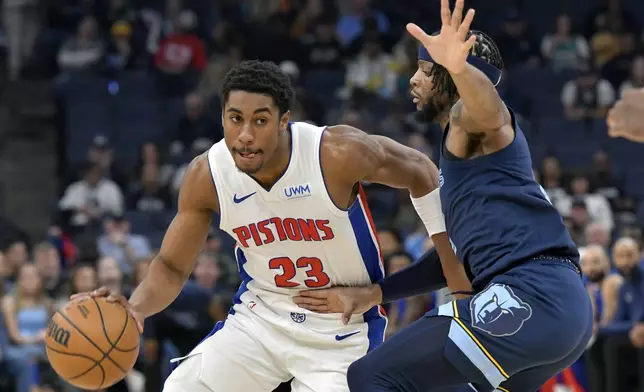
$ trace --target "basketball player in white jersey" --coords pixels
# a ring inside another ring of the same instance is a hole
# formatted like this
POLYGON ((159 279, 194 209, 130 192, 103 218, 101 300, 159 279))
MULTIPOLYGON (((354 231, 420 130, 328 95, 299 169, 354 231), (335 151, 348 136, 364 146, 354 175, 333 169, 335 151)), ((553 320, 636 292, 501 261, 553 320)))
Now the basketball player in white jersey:
MULTIPOLYGON (((273 63, 249 61, 234 67, 224 79, 222 89, 224 139, 192 162, 184 178, 179 198, 178 213, 166 233, 160 252, 153 261, 145 278, 129 300, 113 295, 109 297, 126 305, 141 325, 144 318, 163 310, 174 300, 190 275, 197 255, 204 245, 213 212, 220 214, 220 227, 236 240, 235 253, 243 283, 234 298, 234 304, 226 321, 218 323, 212 333, 184 358, 165 383, 164 392, 270 392, 281 383, 292 379, 292 391, 347 392, 346 371, 350 364, 383 341, 387 319, 378 305, 341 323, 337 314, 318 314, 299 308, 291 299, 301 290, 334 286, 362 286, 383 279, 383 266, 375 229, 360 182, 364 180, 409 190, 413 202, 435 243, 441 259, 455 260, 445 229, 438 196, 438 174, 435 165, 423 154, 384 137, 369 135, 350 126, 318 127, 304 123, 289 123, 293 94, 289 79, 273 63)), ((456 260, 454 270, 444 269, 451 290, 469 290, 469 284, 460 263, 456 260)), ((90 295, 101 296, 110 295, 102 288, 90 295)))

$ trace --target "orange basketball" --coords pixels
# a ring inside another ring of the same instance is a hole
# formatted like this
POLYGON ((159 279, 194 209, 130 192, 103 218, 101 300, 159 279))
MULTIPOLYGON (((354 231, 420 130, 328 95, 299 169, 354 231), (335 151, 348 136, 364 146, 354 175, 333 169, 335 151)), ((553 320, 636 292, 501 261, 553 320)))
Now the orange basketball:
POLYGON ((134 319, 121 304, 108 302, 103 298, 88 298, 60 309, 55 313, 48 327, 46 339, 46 353, 52 367, 60 377, 78 388, 92 390, 106 388, 121 380, 133 367, 139 352, 139 334, 134 319))

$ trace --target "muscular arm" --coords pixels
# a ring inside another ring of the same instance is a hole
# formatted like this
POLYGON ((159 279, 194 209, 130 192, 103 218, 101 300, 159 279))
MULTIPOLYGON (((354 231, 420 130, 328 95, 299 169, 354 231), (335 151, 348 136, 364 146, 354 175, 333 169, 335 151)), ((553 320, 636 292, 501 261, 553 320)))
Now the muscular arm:
POLYGON ((178 296, 193 270, 198 254, 205 244, 212 213, 218 211, 216 192, 211 178, 206 155, 204 154, 193 160, 186 173, 180 190, 177 214, 171 223, 166 233, 159 253, 151 263, 146 276, 131 296, 130 301, 135 311, 140 313, 147 317, 163 310, 178 296))
MULTIPOLYGON (((412 198, 420 198, 427 195, 438 187, 438 170, 432 161, 425 155, 418 151, 400 144, 386 137, 370 135, 349 126, 336 126, 328 129, 329 138, 325 143, 325 150, 335 155, 335 165, 331 168, 337 178, 343 180, 349 190, 357 182, 364 180, 401 189, 408 189, 412 198)), ((453 252, 446 232, 432 234, 432 238, 439 256, 441 265, 450 290, 454 291, 470 291, 471 287, 462 265, 453 252)), ((431 291, 435 288, 427 284, 421 284, 415 288, 419 293, 431 291)))
POLYGON ((511 117, 508 109, 500 97, 494 85, 483 73, 468 63, 463 70, 457 74, 449 73, 456 86, 461 100, 452 108, 450 115, 450 123, 462 126, 467 131, 473 133, 489 133, 501 130, 507 126, 511 126, 511 117))

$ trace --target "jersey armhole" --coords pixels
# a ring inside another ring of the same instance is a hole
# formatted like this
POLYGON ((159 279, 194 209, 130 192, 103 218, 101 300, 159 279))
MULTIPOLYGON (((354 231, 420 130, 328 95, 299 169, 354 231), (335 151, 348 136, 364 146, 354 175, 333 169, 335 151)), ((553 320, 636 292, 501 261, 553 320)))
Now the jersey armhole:
POLYGON ((223 231, 226 226, 227 222, 226 216, 227 218, 224 197, 224 192, 225 193, 223 185, 220 180, 218 180, 219 175, 215 166, 213 166, 215 152, 214 150, 217 145, 216 143, 208 152, 207 159, 211 177, 212 182, 212 186, 215 188, 215 192, 219 209, 218 216, 219 214, 219 229, 223 231))
POLYGON ((325 175, 322 166, 321 158, 322 148, 322 143, 324 135, 328 128, 329 127, 325 126, 320 133, 319 139, 316 144, 314 156, 317 156, 317 166, 319 174, 320 180, 324 189, 325 199, 328 208, 334 215, 343 217, 347 215, 351 207, 344 209, 336 205, 336 204, 332 198, 327 185, 325 175))

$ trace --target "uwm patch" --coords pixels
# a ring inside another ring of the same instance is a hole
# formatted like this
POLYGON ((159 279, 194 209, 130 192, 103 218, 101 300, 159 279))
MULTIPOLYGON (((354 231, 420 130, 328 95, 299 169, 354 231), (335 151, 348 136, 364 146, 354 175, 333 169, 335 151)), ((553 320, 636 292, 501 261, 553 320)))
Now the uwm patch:
POLYGON ((293 199, 311 196, 311 190, 310 183, 301 184, 292 186, 285 187, 283 190, 283 194, 286 199, 293 199))

